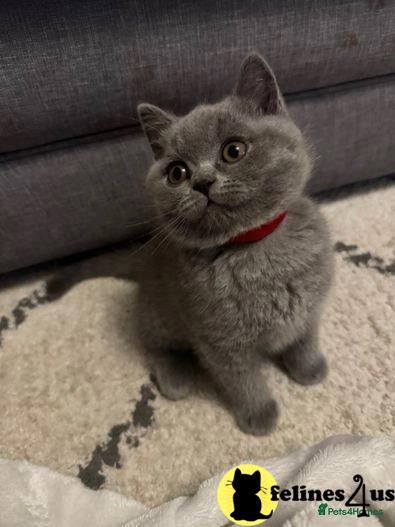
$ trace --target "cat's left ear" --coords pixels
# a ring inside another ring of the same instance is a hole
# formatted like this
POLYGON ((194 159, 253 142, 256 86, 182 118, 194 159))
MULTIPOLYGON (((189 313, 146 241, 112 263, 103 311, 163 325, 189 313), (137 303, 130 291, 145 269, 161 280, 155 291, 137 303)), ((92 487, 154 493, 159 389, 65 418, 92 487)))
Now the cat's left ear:
POLYGON ((256 471, 252 474, 252 476, 256 481, 259 485, 260 486, 261 479, 261 475, 259 471, 258 470, 256 471))
POLYGON ((153 105, 144 103, 138 105, 137 109, 139 118, 146 136, 150 143, 155 158, 158 159, 163 155, 164 149, 164 142, 165 144, 164 136, 166 132, 175 121, 177 117, 153 105))
POLYGON ((283 99, 275 77, 270 67, 260 55, 256 54, 250 54, 242 63, 239 80, 235 91, 236 95, 244 99, 251 101, 258 110, 264 114, 277 114, 285 111, 285 104, 283 99))

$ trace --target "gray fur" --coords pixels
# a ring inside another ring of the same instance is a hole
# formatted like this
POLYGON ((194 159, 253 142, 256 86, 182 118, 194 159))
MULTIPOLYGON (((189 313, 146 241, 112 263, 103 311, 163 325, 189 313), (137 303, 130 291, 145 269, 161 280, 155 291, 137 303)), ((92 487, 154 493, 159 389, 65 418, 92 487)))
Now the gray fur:
POLYGON ((318 345, 318 329, 321 307, 331 281, 332 255, 327 227, 315 203, 302 193, 311 170, 311 158, 302 134, 290 118, 271 70, 259 56, 251 55, 244 63, 235 93, 217 104, 199 106, 183 117, 175 117, 151 105, 139 105, 139 115, 155 155, 155 160, 147 176, 147 194, 155 209, 160 235, 138 254, 144 261, 139 278, 138 308, 136 313, 141 341, 151 356, 155 376, 162 393, 172 399, 184 397, 192 386, 194 378, 191 357, 196 356, 209 373, 242 429, 247 433, 260 434, 268 433, 276 423, 278 412, 277 405, 266 383, 262 357, 271 357, 295 380, 304 384, 318 382, 326 373, 326 364, 318 345), (259 242, 242 245, 228 244, 232 237, 270 220, 283 210, 288 210, 287 217, 277 230, 259 242), (225 163, 221 158, 222 145, 232 137, 242 140, 249 146, 245 157, 234 163, 225 163), (181 159, 189 168, 189 177, 179 185, 170 185, 167 178, 168 164, 181 159))

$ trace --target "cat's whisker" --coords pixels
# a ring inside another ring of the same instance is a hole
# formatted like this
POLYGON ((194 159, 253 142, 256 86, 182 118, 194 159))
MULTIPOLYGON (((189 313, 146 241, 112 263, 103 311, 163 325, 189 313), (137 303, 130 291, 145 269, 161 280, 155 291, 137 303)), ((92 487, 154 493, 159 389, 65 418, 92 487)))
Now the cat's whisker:
POLYGON ((154 234, 156 232, 160 230, 165 228, 165 225, 160 225, 153 228, 153 229, 147 232, 148 235, 154 234))
POLYGON ((152 241, 158 237, 161 235, 159 234, 165 233, 168 228, 170 228, 176 224, 179 219, 179 217, 177 216, 168 222, 168 223, 160 225, 153 229, 147 234, 152 234, 156 232, 155 236, 152 237, 151 240, 152 241))
POLYGON ((124 225, 127 227, 136 227, 136 226, 153 224, 156 220, 162 220, 166 217, 164 213, 159 213, 161 214, 155 214, 151 216, 147 220, 139 222, 129 222, 124 225))
MULTIPOLYGON (((183 218, 182 220, 175 228, 178 228, 176 229, 181 230, 184 227, 185 221, 183 218)), ((169 235, 167 241, 168 242, 164 245, 163 249, 166 250, 169 245, 171 241, 171 239, 169 235)), ((174 231, 175 229, 173 229, 173 230, 174 231)))
POLYGON ((156 241, 165 233, 167 228, 171 228, 174 225, 179 221, 179 217, 176 217, 167 224, 159 226, 156 230, 159 231, 151 238, 145 243, 143 244, 137 249, 133 251, 128 254, 129 257, 134 256, 141 251, 151 245, 156 241))
POLYGON ((183 221, 184 221, 183 218, 177 217, 176 216, 176 221, 171 224, 171 226, 167 226, 168 230, 167 234, 164 237, 160 242, 154 249, 151 254, 153 256, 157 251, 163 244, 171 235, 175 230, 176 228, 180 226, 183 221))
POLYGON ((152 220, 147 220, 145 221, 137 222, 133 222, 127 223, 126 222, 125 227, 129 228, 130 227, 135 227, 143 225, 148 225, 152 223, 152 220))

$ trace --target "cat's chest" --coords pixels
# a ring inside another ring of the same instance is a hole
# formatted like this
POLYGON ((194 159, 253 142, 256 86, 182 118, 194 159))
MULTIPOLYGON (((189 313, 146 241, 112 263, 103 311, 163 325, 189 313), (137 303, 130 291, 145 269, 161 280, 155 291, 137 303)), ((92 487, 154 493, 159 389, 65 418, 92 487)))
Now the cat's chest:
POLYGON ((251 326, 255 327, 269 324, 277 316, 287 317, 291 303, 292 287, 280 269, 276 269, 275 265, 263 254, 245 253, 241 255, 237 254, 224 258, 219 258, 209 265, 196 266, 193 280, 189 282, 190 291, 193 297, 196 308, 207 315, 219 319, 227 319, 234 324, 237 319, 245 326, 251 326))
POLYGON ((217 299, 238 296, 245 296, 245 299, 252 299, 257 296, 261 296, 262 292, 268 289, 269 282, 273 280, 273 276, 267 268, 266 262, 261 258, 255 256, 250 258, 245 257, 241 258, 236 257, 218 260, 201 273, 206 277, 217 299))

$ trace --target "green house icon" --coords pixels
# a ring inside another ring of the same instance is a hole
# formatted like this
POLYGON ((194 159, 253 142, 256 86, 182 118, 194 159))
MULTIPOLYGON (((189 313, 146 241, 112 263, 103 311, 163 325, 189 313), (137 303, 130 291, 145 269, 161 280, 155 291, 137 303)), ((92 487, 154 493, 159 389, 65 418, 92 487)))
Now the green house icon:
POLYGON ((318 508, 318 514, 320 515, 324 515, 326 514, 326 510, 328 506, 328 504, 326 503, 321 503, 318 508))

